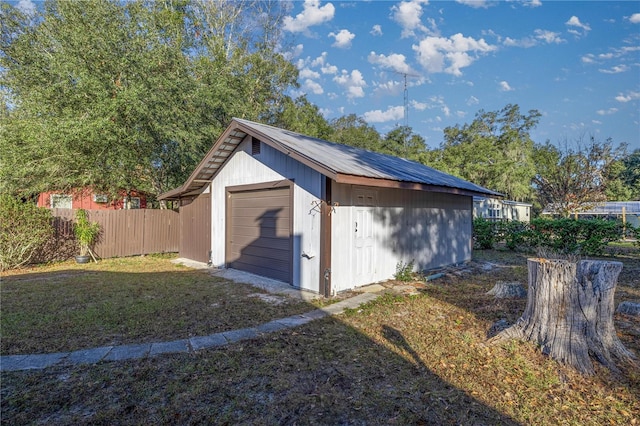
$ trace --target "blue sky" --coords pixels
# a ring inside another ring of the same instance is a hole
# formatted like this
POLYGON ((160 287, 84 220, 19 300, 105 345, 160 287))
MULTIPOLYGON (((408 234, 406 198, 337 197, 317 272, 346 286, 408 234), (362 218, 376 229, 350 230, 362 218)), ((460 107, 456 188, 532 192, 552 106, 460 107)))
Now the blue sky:
MULTIPOLYGON (((593 136, 601 142, 611 137, 615 145, 626 141, 631 149, 640 148, 640 1, 459 0, 359 1, 331 1, 307 0, 282 3, 290 9, 283 22, 287 43, 283 49, 300 70, 300 89, 290 94, 297 96, 305 94, 330 119, 353 113, 364 118, 383 134, 404 123, 404 72, 408 83, 408 124, 425 139, 431 149, 443 142, 443 128, 471 122, 479 110, 496 111, 509 104, 518 104, 523 114, 534 108, 542 114, 539 125, 531 134, 536 143, 572 141, 593 136)), ((26 10, 33 9, 38 2, 19 0, 17 5, 26 10)))
POLYGON ((294 95, 306 94, 309 100, 318 106, 327 119, 353 113, 363 117, 383 134, 404 123, 404 73, 408 73, 409 125, 424 138, 430 148, 439 147, 445 127, 471 122, 478 110, 495 111, 509 104, 518 104, 523 113, 535 108, 543 115, 532 135, 534 141, 555 143, 593 136, 601 142, 611 137, 616 145, 626 141, 631 149, 640 148, 640 2, 634 1, 445 1, 373 1, 325 2, 308 0, 292 2, 283 30, 293 39, 294 52, 291 58, 300 70, 300 88, 294 95))

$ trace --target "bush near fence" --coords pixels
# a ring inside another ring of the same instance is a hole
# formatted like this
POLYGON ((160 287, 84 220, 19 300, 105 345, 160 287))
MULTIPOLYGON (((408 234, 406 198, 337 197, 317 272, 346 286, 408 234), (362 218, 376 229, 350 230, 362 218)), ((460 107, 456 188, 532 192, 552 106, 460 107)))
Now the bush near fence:
MULTIPOLYGON (((157 253, 178 252, 179 248, 180 222, 179 213, 173 210, 142 209, 134 210, 87 210, 90 221, 99 223, 101 231, 93 250, 99 258, 119 257, 157 253)), ((65 260, 78 254, 78 248, 73 231, 73 224, 75 216, 75 210, 67 209, 51 209, 53 220, 54 234, 38 252, 32 262, 37 263, 65 260)))
POLYGON ((561 219, 534 219, 529 223, 513 221, 509 222, 492 222, 482 218, 475 218, 474 223, 474 248, 484 249, 493 248, 499 243, 503 243, 511 250, 533 250, 539 248, 549 249, 557 253, 591 255, 601 255, 609 242, 618 241, 623 238, 623 227, 620 222, 598 219, 578 220, 569 218, 561 219))

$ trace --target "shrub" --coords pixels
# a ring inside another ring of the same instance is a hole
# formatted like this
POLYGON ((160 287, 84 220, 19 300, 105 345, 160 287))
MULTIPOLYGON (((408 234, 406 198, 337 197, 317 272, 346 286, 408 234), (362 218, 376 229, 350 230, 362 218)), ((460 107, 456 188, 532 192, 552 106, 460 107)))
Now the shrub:
POLYGON ((414 260, 409 261, 411 262, 406 263, 399 261, 396 266, 396 272, 394 276, 396 280, 405 282, 413 280, 414 276, 413 272, 414 264, 414 260))
POLYGON ((474 248, 479 249, 489 249, 493 248, 496 241, 495 229, 493 223, 483 218, 475 218, 473 222, 473 236, 474 248))
POLYGON ((95 242, 100 232, 100 225, 94 222, 90 222, 86 210, 80 209, 76 213, 76 222, 74 226, 74 232, 80 248, 80 256, 86 256, 90 253, 91 247, 95 242))
POLYGON ((609 242, 618 240, 622 238, 622 227, 618 222, 606 221, 601 219, 577 220, 568 218, 558 219, 545 219, 539 218, 531 221, 529 229, 521 235, 524 245, 533 248, 543 248, 561 254, 601 255, 609 242))
POLYGON ((640 247, 640 226, 634 228, 633 226, 629 226, 628 228, 628 232, 630 232, 631 236, 631 237, 635 239, 635 245, 639 247, 640 247))
POLYGON ((22 201, 8 195, 0 195, 0 271, 19 267, 29 262, 37 250, 53 235, 52 218, 50 210, 45 208, 38 208, 34 203, 22 201))

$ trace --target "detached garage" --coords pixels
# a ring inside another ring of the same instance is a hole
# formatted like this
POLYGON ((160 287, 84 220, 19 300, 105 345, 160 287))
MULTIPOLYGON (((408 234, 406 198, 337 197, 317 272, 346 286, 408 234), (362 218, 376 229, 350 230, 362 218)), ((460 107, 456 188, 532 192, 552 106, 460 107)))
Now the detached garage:
POLYGON ((495 192, 412 161, 326 141, 246 120, 234 119, 184 184, 180 187, 161 195, 159 199, 178 200, 206 193, 210 194, 210 232, 199 237, 209 243, 213 266, 234 268, 277 279, 297 287, 326 295, 394 277, 397 263, 414 261, 417 269, 429 269, 471 260, 473 196, 500 196, 495 192))

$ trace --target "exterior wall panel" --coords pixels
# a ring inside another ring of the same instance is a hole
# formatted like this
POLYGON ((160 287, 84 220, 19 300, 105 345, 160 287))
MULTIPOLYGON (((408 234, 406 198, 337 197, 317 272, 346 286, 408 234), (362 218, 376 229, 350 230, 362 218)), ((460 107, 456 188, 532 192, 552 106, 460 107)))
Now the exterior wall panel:
POLYGON ((294 181, 293 208, 292 257, 293 261, 292 286, 318 292, 319 288, 320 218, 320 206, 321 188, 323 176, 317 172, 265 144, 261 144, 260 154, 252 155, 251 138, 246 138, 238 147, 236 151, 213 179, 211 187, 211 232, 214 237, 211 242, 212 259, 214 266, 225 267, 226 255, 225 238, 219 237, 225 234, 226 227, 225 218, 227 187, 262 183, 288 179, 294 181))
POLYGON ((209 193, 203 193, 189 203, 180 207, 180 242, 179 251, 180 257, 195 260, 201 262, 209 262, 209 252, 211 248, 211 198, 209 193))
POLYGON ((472 197, 439 193, 394 189, 368 188, 376 193, 376 207, 358 206, 356 194, 361 187, 333 183, 334 201, 339 203, 332 218, 333 226, 332 235, 333 241, 332 269, 333 291, 340 291, 377 281, 393 278, 398 262, 407 263, 414 260, 416 269, 425 270, 471 260, 472 216, 472 197), (369 209, 373 222, 373 234, 375 242, 373 278, 366 282, 358 279, 355 228, 358 210, 369 209))

